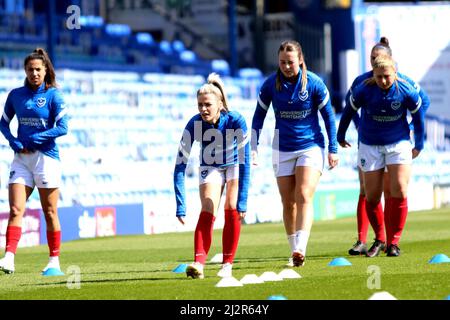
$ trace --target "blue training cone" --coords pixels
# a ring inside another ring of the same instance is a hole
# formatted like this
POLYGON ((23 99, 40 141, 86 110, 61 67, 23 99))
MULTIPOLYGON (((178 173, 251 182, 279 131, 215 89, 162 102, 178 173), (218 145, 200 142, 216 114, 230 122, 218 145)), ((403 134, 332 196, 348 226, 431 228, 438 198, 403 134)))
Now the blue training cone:
POLYGON ((57 268, 49 268, 41 273, 43 274, 41 275, 46 276, 61 276, 65 274, 59 269, 57 268))
POLYGON ((450 258, 446 255, 441 253, 434 256, 429 261, 430 264, 441 263, 446 263, 450 262, 450 258))
POLYGON ((288 300, 285 296, 281 295, 272 295, 268 297, 267 300, 288 300))
POLYGON ((347 259, 342 257, 339 257, 334 259, 327 265, 330 266, 348 266, 352 265, 347 259))
POLYGON ((179 273, 183 273, 185 272, 188 265, 186 264, 182 264, 178 265, 174 270, 173 268, 172 272, 179 273))

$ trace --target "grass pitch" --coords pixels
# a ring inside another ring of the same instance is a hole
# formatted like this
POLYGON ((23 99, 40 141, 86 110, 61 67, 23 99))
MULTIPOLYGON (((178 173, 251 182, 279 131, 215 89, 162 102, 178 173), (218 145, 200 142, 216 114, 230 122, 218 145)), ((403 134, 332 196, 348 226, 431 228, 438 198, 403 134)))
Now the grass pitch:
MULTIPOLYGON (((193 254, 193 232, 100 238, 62 243, 61 266, 65 276, 45 277, 39 273, 47 262, 48 247, 19 248, 16 257, 16 273, 12 275, 0 274, 0 300, 29 300, 42 299, 95 300, 112 299, 129 300, 265 300, 272 295, 282 295, 291 300, 365 300, 377 291, 387 291, 399 300, 442 300, 450 295, 450 263, 428 264, 429 259, 440 252, 450 256, 450 209, 410 213, 400 246, 402 250, 400 257, 387 257, 383 254, 374 258, 348 256, 347 252, 356 239, 356 218, 315 222, 311 233, 305 266, 295 269, 303 278, 256 284, 248 284, 241 287, 220 288, 214 287, 220 279, 216 275, 220 264, 206 264, 204 280, 187 279, 185 274, 171 271, 180 264, 191 262, 193 254), (331 267, 327 265, 335 257, 346 257, 353 266, 331 267)), ((238 280, 247 274, 261 275, 265 270, 278 272, 284 269, 289 255, 289 251, 283 224, 243 225, 240 242, 233 269, 233 276, 238 280)), ((221 230, 214 230, 213 243, 208 260, 221 250, 221 230)), ((369 232, 369 239, 374 235, 369 232)))

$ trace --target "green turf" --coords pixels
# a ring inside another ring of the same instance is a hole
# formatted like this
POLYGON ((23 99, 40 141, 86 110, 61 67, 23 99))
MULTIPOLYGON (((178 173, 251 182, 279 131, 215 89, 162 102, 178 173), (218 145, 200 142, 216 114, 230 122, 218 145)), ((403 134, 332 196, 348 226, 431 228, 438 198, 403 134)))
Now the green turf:
MULTIPOLYGON (((367 299, 376 291, 387 291, 399 299, 432 299, 441 300, 450 295, 450 263, 432 264, 427 263, 435 254, 442 253, 450 256, 450 209, 410 213, 401 243, 402 255, 395 258, 383 255, 373 258, 347 256, 347 251, 356 239, 356 219, 352 218, 330 221, 319 221, 314 224, 310 238, 306 263, 304 267, 294 269, 301 275, 302 279, 288 279, 278 282, 266 282, 262 284, 249 284, 242 287, 220 288, 214 287, 220 279, 215 275, 220 265, 208 264, 205 269, 206 277, 202 280, 187 279, 185 274, 171 272, 180 263, 190 263, 193 255, 193 232, 163 234, 147 236, 129 236, 100 238, 63 243, 61 261, 65 276, 47 277, 40 275, 40 270, 47 262, 47 246, 19 249, 16 258, 16 273, 12 275, 0 274, 0 299, 160 299, 167 300, 182 299, 204 300, 209 299, 226 300, 230 299, 261 300, 273 295, 282 295, 289 299, 367 299), (331 267, 327 265, 335 257, 346 257, 353 265, 344 267, 331 267), (379 278, 370 270, 379 270, 379 278), (78 268, 82 272, 78 275, 74 272, 78 268)), ((243 225, 233 273, 238 280, 247 274, 261 274, 266 271, 282 271, 289 255, 288 245, 282 224, 243 225)), ((221 230, 215 230, 210 257, 221 251, 221 230)))

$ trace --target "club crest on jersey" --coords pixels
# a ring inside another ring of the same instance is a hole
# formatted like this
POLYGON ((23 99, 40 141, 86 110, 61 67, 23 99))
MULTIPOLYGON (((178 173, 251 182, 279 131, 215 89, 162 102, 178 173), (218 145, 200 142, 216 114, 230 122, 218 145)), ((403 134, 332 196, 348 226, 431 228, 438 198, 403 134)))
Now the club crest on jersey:
POLYGON ((10 179, 15 175, 15 171, 13 170, 14 171, 10 171, 9 178, 10 179))
POLYGON ((391 103, 391 107, 393 110, 397 110, 399 107, 400 109, 401 103, 400 101, 395 101, 391 103))
POLYGON ((46 103, 46 98, 44 97, 39 98, 37 99, 37 103, 36 103, 38 107, 43 107, 46 103))
POLYGON ((304 91, 299 92, 301 91, 299 91, 298 95, 300 100, 302 101, 306 101, 308 98, 308 91, 306 90, 304 91))
POLYGON ((203 171, 202 169, 201 174, 202 179, 205 179, 208 174, 208 169, 204 170, 203 171))

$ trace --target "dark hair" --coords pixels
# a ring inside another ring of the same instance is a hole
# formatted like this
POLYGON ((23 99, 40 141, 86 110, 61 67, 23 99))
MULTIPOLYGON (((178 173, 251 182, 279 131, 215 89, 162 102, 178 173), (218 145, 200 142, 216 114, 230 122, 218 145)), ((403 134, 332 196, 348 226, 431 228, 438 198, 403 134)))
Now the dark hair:
MULTIPOLYGON (((46 85, 45 86, 47 90, 50 87, 57 87, 55 70, 54 69, 53 65, 46 51, 42 48, 36 48, 33 52, 28 55, 24 60, 24 66, 25 70, 29 61, 38 59, 43 61, 42 62, 46 69, 46 74, 44 80, 46 85)), ((25 83, 28 83, 27 79, 25 83)))
MULTIPOLYGON (((287 40, 282 42, 278 50, 278 54, 285 51, 288 52, 292 52, 297 51, 300 60, 303 60, 301 67, 302 71, 302 77, 301 81, 302 87, 301 91, 303 92, 306 88, 307 82, 307 71, 306 62, 305 64, 302 48, 299 42, 292 40, 287 40)), ((279 67, 277 70, 276 85, 276 89, 277 91, 281 91, 281 81, 280 77, 281 75, 281 71, 279 67)))
POLYGON ((378 50, 380 49, 386 51, 387 54, 392 57, 392 51, 389 45, 389 41, 387 37, 381 37, 378 43, 374 45, 374 46, 371 51, 371 52, 374 50, 378 50))

